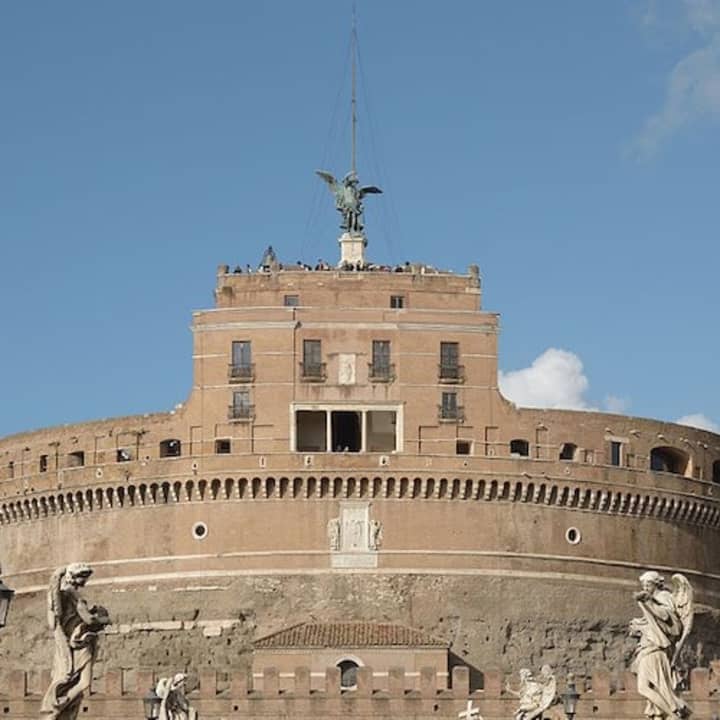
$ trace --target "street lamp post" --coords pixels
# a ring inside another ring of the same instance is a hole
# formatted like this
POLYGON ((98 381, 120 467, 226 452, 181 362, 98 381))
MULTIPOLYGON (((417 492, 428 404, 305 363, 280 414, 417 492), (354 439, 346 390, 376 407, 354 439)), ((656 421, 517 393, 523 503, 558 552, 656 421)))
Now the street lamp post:
POLYGON ((155 720, 159 717, 160 707, 162 701, 155 691, 155 689, 151 687, 147 694, 144 696, 143 701, 144 712, 146 720, 155 720))
POLYGON ((564 710, 568 720, 574 720, 576 713, 577 703, 580 696, 576 688, 574 675, 571 673, 567 675, 566 689, 562 696, 564 710))
POLYGON ((0 628, 3 628, 6 624, 6 622, 10 604, 14 596, 14 591, 5 585, 0 578, 0 628))

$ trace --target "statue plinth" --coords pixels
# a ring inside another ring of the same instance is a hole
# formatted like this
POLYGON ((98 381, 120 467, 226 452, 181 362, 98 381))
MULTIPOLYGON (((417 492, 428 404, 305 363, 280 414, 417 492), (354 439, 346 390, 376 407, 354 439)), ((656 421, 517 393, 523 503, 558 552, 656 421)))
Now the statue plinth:
POLYGON ((367 245, 367 240, 363 233, 355 233, 345 232, 338 239, 341 249, 341 254, 340 265, 346 264, 365 266, 365 249, 367 245))

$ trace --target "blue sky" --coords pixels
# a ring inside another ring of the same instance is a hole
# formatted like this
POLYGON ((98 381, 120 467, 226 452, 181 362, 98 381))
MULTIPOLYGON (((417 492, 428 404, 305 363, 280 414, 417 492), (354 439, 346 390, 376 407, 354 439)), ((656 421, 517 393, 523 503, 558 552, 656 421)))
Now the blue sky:
MULTIPOLYGON (((521 403, 601 408, 670 420, 701 413, 703 422, 720 423, 718 304, 720 121, 720 1, 632 2, 359 0, 360 83, 359 168, 362 180, 382 186, 386 194, 368 199, 366 214, 370 259, 380 262, 422 261, 463 272, 471 262, 481 265, 486 309, 502 313, 501 359, 505 388, 521 403)), ((270 242, 286 262, 336 260, 337 218, 329 194, 312 172, 321 166, 340 175, 348 169, 350 0, 238 2, 76 0, 72 3, 4 2, 0 8, 0 254, 4 270, 0 293, 4 322, 0 435, 65 422, 168 409, 185 399, 191 384, 191 311, 212 305, 215 269, 219 263, 256 263, 270 242)))

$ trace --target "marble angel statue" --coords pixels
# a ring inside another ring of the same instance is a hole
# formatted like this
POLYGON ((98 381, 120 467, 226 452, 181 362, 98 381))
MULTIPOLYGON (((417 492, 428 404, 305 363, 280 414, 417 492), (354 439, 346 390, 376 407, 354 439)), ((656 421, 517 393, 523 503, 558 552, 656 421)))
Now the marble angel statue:
POLYGON ((75 720, 84 695, 91 683, 93 666, 97 652, 99 633, 111 622, 107 612, 103 607, 90 606, 80 594, 92 573, 92 569, 83 563, 75 563, 57 569, 52 575, 48 592, 48 623, 54 635, 55 649, 50 686, 44 695, 41 711, 44 717, 54 720, 75 720))
POLYGON ((519 698, 519 706, 514 715, 514 720, 540 720, 544 712, 555 702, 557 695, 557 684, 556 679, 549 665, 543 665, 538 676, 534 676, 529 669, 524 668, 520 670, 520 685, 517 691, 506 685, 506 690, 511 694, 519 698))
POLYGON ((186 697, 186 686, 187 676, 183 673, 178 673, 172 677, 162 678, 156 684, 156 693, 161 699, 158 720, 197 720, 197 712, 189 703, 186 697))
POLYGON ((673 574, 672 579, 672 589, 667 588, 663 577, 655 571, 647 571, 640 576, 641 591, 633 593, 643 616, 630 621, 630 635, 639 640, 630 669, 637 675, 637 690, 647 701, 644 712, 646 717, 656 720, 664 720, 668 718, 684 718, 690 715, 690 708, 676 692, 680 681, 678 663, 680 653, 692 628, 693 618, 693 590, 687 579, 682 574, 673 574))

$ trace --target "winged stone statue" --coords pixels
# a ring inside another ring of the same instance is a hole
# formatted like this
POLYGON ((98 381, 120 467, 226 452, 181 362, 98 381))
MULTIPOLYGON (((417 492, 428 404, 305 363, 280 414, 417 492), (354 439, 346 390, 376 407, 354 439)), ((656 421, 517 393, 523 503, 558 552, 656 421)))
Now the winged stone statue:
POLYGON ((647 571, 640 576, 641 591, 635 593, 634 597, 643 615, 630 621, 630 635, 638 639, 631 670, 637 675, 638 693, 646 699, 645 715, 654 720, 684 718, 690 715, 691 710, 677 692, 680 679, 678 662, 681 651, 692 629, 694 608, 693 601, 693 590, 687 578, 679 573, 672 576, 672 590, 667 587, 663 577, 655 571, 647 571))
POLYGON ((557 684, 556 679, 549 665, 543 665, 538 676, 534 676, 528 668, 520 669, 520 684, 517 691, 506 685, 506 691, 519 698, 519 706, 514 715, 514 720, 540 720, 546 710, 555 702, 557 695, 557 684))
POLYGON ((331 173, 317 169, 316 174, 325 181, 335 198, 336 208, 342 215, 341 229, 350 234, 361 235, 363 231, 362 213, 363 209, 362 200, 367 194, 381 194, 382 190, 375 186, 360 186, 357 175, 353 170, 345 176, 342 181, 338 181, 331 173))

